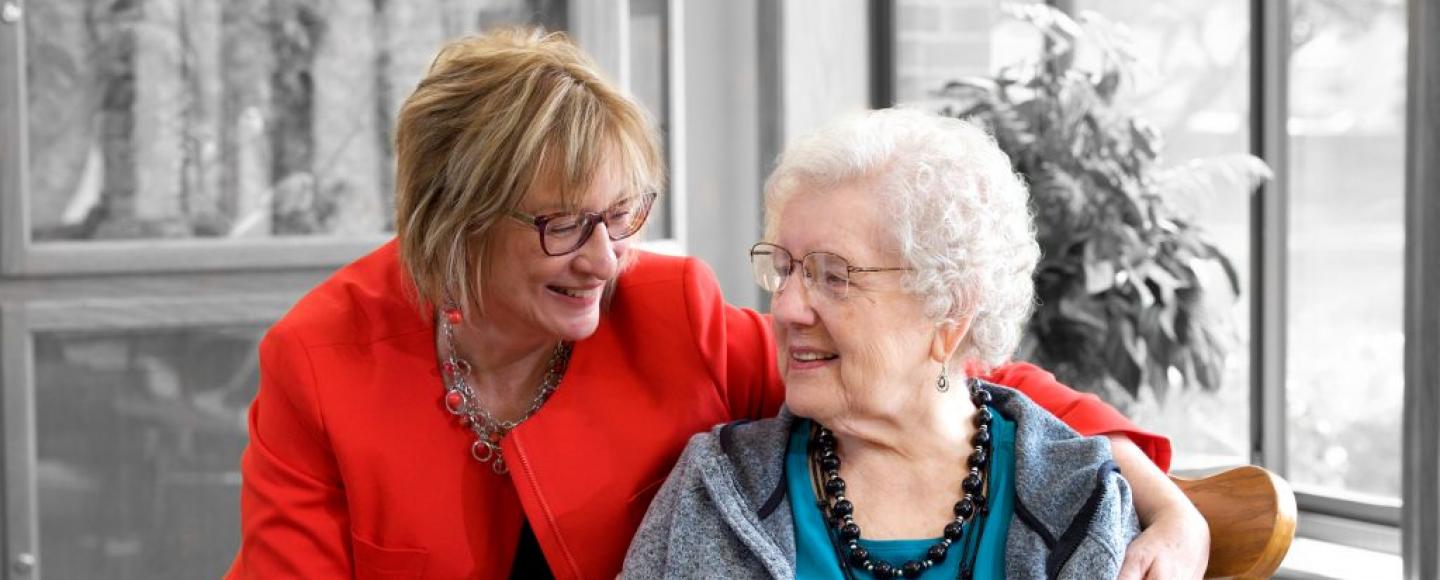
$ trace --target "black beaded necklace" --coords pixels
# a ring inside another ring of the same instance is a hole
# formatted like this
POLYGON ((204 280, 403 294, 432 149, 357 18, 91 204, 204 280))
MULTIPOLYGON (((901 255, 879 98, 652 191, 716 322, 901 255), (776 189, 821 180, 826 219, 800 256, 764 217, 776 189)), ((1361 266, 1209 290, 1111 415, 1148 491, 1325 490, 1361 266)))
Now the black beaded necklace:
POLYGON ((967 524, 987 511, 986 466, 989 460, 991 441, 990 427, 993 417, 986 405, 992 401, 990 393, 979 386, 979 382, 972 380, 969 385, 970 397, 976 409, 973 419, 976 430, 972 438, 973 449, 967 461, 968 473, 962 482, 963 497, 954 505, 954 519, 945 526, 940 540, 929 548, 924 559, 910 560, 898 566, 875 558, 860 544, 861 530, 854 520, 854 504, 845 496, 846 484, 839 474, 841 462, 836 450, 836 441, 832 432, 817 423, 811 439, 810 451, 811 467, 820 476, 817 480, 825 498, 819 507, 826 517, 833 541, 837 540, 842 566, 849 577, 851 567, 868 571, 881 580, 892 578, 918 578, 923 572, 945 560, 952 545, 960 540, 967 524))

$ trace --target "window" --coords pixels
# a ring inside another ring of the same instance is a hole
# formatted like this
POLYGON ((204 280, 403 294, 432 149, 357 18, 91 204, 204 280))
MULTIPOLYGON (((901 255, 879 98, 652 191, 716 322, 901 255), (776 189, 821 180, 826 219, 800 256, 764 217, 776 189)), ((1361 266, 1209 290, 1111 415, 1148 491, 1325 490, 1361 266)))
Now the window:
POLYGON ((276 288, 294 288, 297 281, 287 276, 255 277, 211 278, 228 289, 194 297, 180 284, 151 284, 154 295, 72 297, 74 285, 58 286, 50 299, 18 301, 13 285, 4 289, 10 299, 0 311, 0 352, 5 381, 0 400, 6 432, 6 546, 11 568, 22 575, 36 568, 53 577, 171 578, 216 577, 227 567, 238 541, 239 455, 246 443, 246 410, 258 383, 256 344, 267 325, 287 309, 294 295, 276 288))
POLYGON ((1000 0, 900 0, 896 5, 896 29, 895 98, 898 103, 909 106, 936 108, 944 104, 935 95, 947 82, 960 78, 987 75, 1001 67, 1017 63, 1036 54, 1042 38, 1032 29, 1004 16, 1001 8, 1008 4, 1039 3, 1035 1, 1017 3, 1000 0))
POLYGON ((44 572, 54 578, 214 578, 223 575, 239 542, 238 499, 240 486, 238 458, 247 441, 246 411, 259 381, 255 347, 265 326, 242 325, 173 329, 141 329, 117 331, 50 331, 34 333, 38 509, 44 572))
MULTIPOLYGON (((665 147, 667 166, 673 166, 675 158, 671 136, 670 46, 669 3, 665 0, 630 0, 630 43, 631 73, 629 90, 642 105, 655 116, 665 147)), ((672 195, 662 195, 657 200, 652 219, 647 226, 647 237, 653 241, 677 238, 672 195)))
MULTIPOLYGON (((1262 150, 1276 162, 1277 179, 1258 196, 1239 190, 1211 198, 1170 200, 1192 214, 1237 266, 1242 294, 1233 309, 1237 338, 1221 387, 1214 393, 1190 391, 1115 401, 1144 426, 1170 435, 1176 446, 1175 468, 1211 468, 1257 460, 1290 480, 1301 506, 1300 534, 1384 551, 1397 552, 1402 472, 1402 416, 1407 391, 1431 387, 1406 384, 1406 354, 1406 174, 1415 175, 1414 159, 1407 164, 1406 134, 1433 130, 1406 96, 1424 85, 1408 84, 1406 53, 1417 15, 1414 4, 1401 0, 1350 2, 1292 0, 1276 5, 1259 0, 1149 2, 1140 0, 1049 0, 1084 23, 1095 15, 1125 25, 1138 62, 1128 103, 1159 128, 1166 140, 1160 167, 1174 167, 1196 159, 1262 150)), ((956 77, 993 74, 998 68, 1033 56, 1041 39, 1005 19, 1008 2, 908 0, 895 4, 893 30, 878 32, 876 41, 893 49, 890 68, 889 88, 899 104, 939 108, 936 89, 956 77)))
MULTIPOLYGON (((588 51, 626 55, 624 60, 601 61, 622 87, 632 88, 669 131, 669 1, 636 0, 623 15, 608 5, 582 3, 573 9, 565 0, 377 1, 329 5, 306 0, 238 4, 213 0, 170 0, 154 3, 60 1, 28 3, 23 18, 26 177, 12 176, 17 211, 4 211, 5 270, 17 273, 156 271, 340 264, 378 244, 393 231, 393 125, 395 116, 444 41, 501 24, 535 24, 571 32, 588 51)), ((664 195, 648 235, 653 240, 675 239, 672 195, 664 195)))
POLYGON ((352 236, 383 233, 392 230, 393 155, 391 149, 393 119, 444 39, 507 22, 564 23, 564 5, 548 1, 319 3, 295 0, 270 3, 173 0, 155 3, 38 2, 27 5, 26 29, 28 130, 30 154, 30 236, 34 241, 176 238, 246 239, 285 236, 352 236))
POLYGON ((1287 369, 1288 479, 1300 490, 1398 505, 1401 489, 1401 408, 1404 390, 1403 336, 1405 212, 1406 7, 1401 0, 1343 3, 1291 0, 1292 22, 1289 103, 1290 196, 1287 369))

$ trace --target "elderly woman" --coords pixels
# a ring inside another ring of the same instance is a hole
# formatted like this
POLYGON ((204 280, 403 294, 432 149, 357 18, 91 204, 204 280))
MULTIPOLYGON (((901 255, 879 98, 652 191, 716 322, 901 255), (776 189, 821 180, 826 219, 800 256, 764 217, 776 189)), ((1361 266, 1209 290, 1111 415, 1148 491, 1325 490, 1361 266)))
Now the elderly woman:
POLYGON ((1081 436, 1017 392, 973 378, 1009 358, 1034 299, 1030 277, 1039 255, 1027 206, 1027 193, 1005 156, 984 132, 964 122, 908 110, 885 110, 845 122, 801 141, 785 154, 767 185, 767 240, 750 250, 757 283, 774 294, 771 315, 787 405, 778 418, 745 424, 730 424, 693 438, 651 507, 628 553, 625 577, 926 578, 1104 578, 1118 575, 1126 546, 1139 531, 1129 486, 1116 469, 1107 439, 1081 436))
MULTIPOLYGON (((660 189, 663 172, 660 149, 642 110, 599 76, 593 63, 563 36, 510 29, 453 43, 443 49, 403 107, 396 126, 397 239, 344 268, 304 297, 267 335, 261 345, 261 385, 250 412, 250 443, 242 459, 242 544, 229 574, 233 578, 611 578, 619 571, 630 538, 689 436, 719 423, 774 415, 783 396, 768 323, 761 315, 724 304, 710 270, 696 260, 644 254, 631 247, 660 189)), ((1162 463, 1169 459, 1165 440, 1140 432, 1109 408, 1068 390, 1031 366, 997 368, 991 378, 1023 389, 1087 433, 1127 433, 1162 463)), ((1166 544, 1187 535, 1157 524, 1150 553, 1174 553, 1166 544)), ((1127 443, 1135 459, 1164 481, 1134 445, 1127 443)), ((1157 513, 1185 513, 1172 502, 1158 502, 1157 513)))

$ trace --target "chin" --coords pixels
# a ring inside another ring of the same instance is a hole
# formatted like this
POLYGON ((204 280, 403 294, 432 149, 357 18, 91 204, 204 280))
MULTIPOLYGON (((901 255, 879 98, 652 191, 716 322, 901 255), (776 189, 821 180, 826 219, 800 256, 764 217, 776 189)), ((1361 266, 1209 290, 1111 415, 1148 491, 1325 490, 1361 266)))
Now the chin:
POLYGON ((787 381, 785 405, 796 416, 819 420, 823 419, 834 412, 826 394, 831 391, 817 385, 808 385, 803 383, 793 384, 787 381))
POLYGON ((590 337, 598 329, 599 317, 597 314, 596 316, 573 320, 565 321, 557 326, 555 334, 562 340, 570 342, 578 342, 590 337))

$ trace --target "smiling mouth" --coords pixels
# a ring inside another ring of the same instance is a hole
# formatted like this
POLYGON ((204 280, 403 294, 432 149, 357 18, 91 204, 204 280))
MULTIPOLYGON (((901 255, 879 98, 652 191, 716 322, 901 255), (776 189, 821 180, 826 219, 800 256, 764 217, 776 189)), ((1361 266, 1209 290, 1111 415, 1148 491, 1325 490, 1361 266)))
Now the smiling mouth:
POLYGON ((833 360, 838 358, 837 354, 817 352, 798 352, 791 354, 791 358, 796 361, 803 362, 812 362, 833 360))
POLYGON ((572 298, 586 299, 594 296, 599 293, 600 288, 579 289, 554 286, 547 286, 547 289, 558 294, 572 298))

